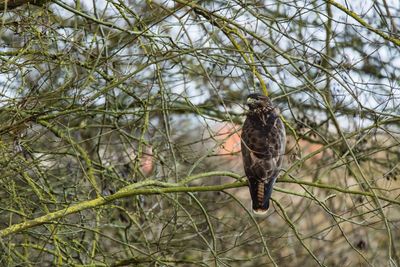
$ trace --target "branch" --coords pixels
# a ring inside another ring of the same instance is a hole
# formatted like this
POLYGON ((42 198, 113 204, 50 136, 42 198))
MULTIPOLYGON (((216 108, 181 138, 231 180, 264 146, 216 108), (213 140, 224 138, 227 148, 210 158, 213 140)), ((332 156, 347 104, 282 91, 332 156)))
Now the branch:
MULTIPOLYGON (((246 185, 248 181, 237 181, 237 182, 220 185, 210 186, 192 186, 190 187, 178 184, 164 183, 152 180, 147 180, 142 182, 136 183, 123 188, 114 194, 107 196, 102 196, 94 199, 81 202, 68 207, 22 223, 12 225, 0 231, 0 238, 23 231, 23 230, 48 223, 54 223, 55 220, 60 219, 68 215, 92 208, 96 208, 121 198, 130 197, 136 195, 143 195, 158 194, 182 192, 197 192, 216 191, 220 191, 231 188, 241 187, 246 185), (145 186, 171 186, 166 188, 137 188, 145 186)), ((183 180, 186 182, 201 178, 218 175, 228 174, 227 176, 235 178, 240 177, 234 174, 229 176, 229 173, 221 172, 212 172, 199 175, 194 175, 183 180)))
POLYGON ((377 34, 386 40, 390 41, 391 42, 397 46, 400 46, 400 39, 392 37, 379 30, 375 28, 370 25, 364 20, 354 12, 348 9, 342 5, 338 3, 333 0, 325 0, 329 3, 333 5, 344 12, 349 16, 356 20, 358 22, 363 26, 369 30, 377 34))
MULTIPOLYGON (((10 226, 0 231, 0 238, 23 231, 23 230, 48 223, 53 223, 54 220, 59 219, 71 214, 77 213, 84 210, 98 207, 119 199, 136 195, 146 195, 185 192, 197 192, 222 191, 226 189, 243 187, 247 185, 247 181, 240 181, 240 176, 234 173, 228 172, 224 172, 214 171, 216 172, 211 172, 193 175, 184 179, 179 183, 167 183, 154 180, 147 180, 137 183, 129 185, 121 189, 114 194, 107 196, 102 196, 94 199, 81 202, 64 209, 59 210, 28 221, 10 226), (222 176, 234 178, 239 181, 220 185, 208 186, 186 186, 186 184, 195 180, 213 176, 222 176), (142 188, 140 187, 153 186, 152 188, 142 188), (154 186, 158 186, 158 188, 154 188, 154 186)), ((289 183, 295 183, 320 188, 333 190, 344 193, 367 196, 371 196, 373 193, 353 190, 349 190, 326 184, 288 179, 279 179, 278 182, 289 183)), ((400 205, 400 201, 392 199, 382 196, 378 196, 379 199, 386 201, 390 203, 400 205)))

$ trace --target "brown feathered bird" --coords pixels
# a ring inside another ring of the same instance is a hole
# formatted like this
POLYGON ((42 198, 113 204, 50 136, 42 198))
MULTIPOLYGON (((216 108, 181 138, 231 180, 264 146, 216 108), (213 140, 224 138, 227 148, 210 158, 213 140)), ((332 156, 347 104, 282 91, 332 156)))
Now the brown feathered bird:
POLYGON ((251 94, 247 97, 246 104, 249 108, 242 130, 242 137, 241 148, 245 173, 249 182, 249 188, 252 200, 252 207, 254 212, 258 214, 266 213, 269 207, 269 200, 271 196, 274 184, 278 176, 283 160, 285 148, 286 138, 284 125, 279 117, 280 113, 278 108, 274 107, 272 103, 268 97, 260 94, 251 94))

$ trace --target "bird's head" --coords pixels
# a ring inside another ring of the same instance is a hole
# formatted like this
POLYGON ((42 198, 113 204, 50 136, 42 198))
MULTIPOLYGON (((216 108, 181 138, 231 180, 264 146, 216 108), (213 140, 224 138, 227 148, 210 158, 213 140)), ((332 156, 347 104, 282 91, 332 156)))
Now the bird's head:
POLYGON ((271 110, 274 108, 270 99, 266 96, 261 94, 255 93, 247 96, 246 102, 245 104, 249 107, 250 111, 261 110, 271 110))

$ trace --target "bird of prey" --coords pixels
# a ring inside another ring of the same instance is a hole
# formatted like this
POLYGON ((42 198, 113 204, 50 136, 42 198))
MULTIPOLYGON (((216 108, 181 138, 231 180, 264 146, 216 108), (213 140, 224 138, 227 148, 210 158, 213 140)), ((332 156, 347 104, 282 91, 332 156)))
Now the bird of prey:
POLYGON ((251 94, 247 97, 246 104, 249 108, 242 130, 242 137, 241 147, 243 162, 245 173, 248 179, 253 211, 257 214, 262 214, 266 213, 269 207, 269 200, 271 196, 274 184, 280 171, 284 155, 286 139, 285 129, 280 117, 279 109, 274 106, 268 97, 260 94, 251 94))

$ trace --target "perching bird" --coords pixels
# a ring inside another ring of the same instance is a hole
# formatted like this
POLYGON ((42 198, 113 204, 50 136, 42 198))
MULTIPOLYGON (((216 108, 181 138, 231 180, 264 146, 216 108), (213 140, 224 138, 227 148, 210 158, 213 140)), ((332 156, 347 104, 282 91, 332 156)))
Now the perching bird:
POLYGON ((285 150, 286 136, 284 125, 279 117, 280 113, 278 108, 274 107, 272 103, 268 97, 260 94, 251 94, 247 97, 246 104, 249 108, 242 130, 242 137, 241 148, 245 173, 249 182, 249 188, 252 200, 252 205, 253 211, 257 214, 265 214, 269 207, 269 200, 271 196, 274 184, 280 171, 282 164, 285 150))

